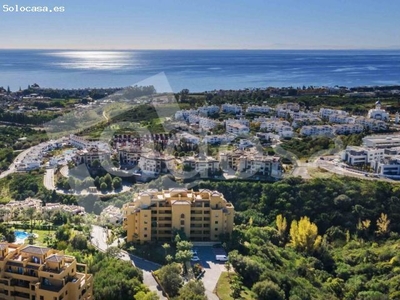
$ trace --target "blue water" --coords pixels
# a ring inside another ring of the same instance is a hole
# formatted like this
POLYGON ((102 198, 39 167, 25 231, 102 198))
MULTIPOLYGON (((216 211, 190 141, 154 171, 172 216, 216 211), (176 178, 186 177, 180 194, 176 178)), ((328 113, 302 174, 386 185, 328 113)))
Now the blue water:
MULTIPOLYGON (((201 91, 217 89, 232 89, 275 86, 301 86, 305 85, 326 86, 343 85, 348 86, 371 85, 387 85, 400 84, 400 51, 333 51, 243 50, 198 51, 176 50, 154 51, 77 51, 39 50, 0 50, 0 86, 10 86, 12 90, 26 88, 28 84, 37 83, 42 87, 63 88, 108 87, 122 87, 135 84, 164 71, 165 77, 158 86, 159 91, 179 91, 184 88, 194 91, 201 91)), ((144 83, 152 84, 155 79, 149 79, 144 83)))
POLYGON ((16 239, 21 240, 22 240, 26 239, 29 235, 29 233, 22 231, 15 231, 14 234, 16 238, 16 239))

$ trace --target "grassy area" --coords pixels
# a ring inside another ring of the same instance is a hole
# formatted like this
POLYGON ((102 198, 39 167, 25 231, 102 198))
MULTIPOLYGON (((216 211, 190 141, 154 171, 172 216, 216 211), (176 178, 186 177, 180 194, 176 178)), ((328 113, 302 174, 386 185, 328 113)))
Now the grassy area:
POLYGON ((324 178, 326 179, 331 177, 332 175, 333 174, 324 169, 317 167, 319 168, 308 168, 308 173, 311 177, 316 178, 324 178))
MULTIPOLYGON (((53 230, 35 230, 34 228, 33 233, 38 235, 38 237, 34 242, 36 245, 47 246, 44 240, 47 235, 51 235, 54 239, 54 235, 55 231, 53 230)), ((25 243, 28 243, 28 239, 27 240, 26 238, 25 243)), ((31 231, 28 228, 27 232, 31 231)))
MULTIPOLYGON (((235 299, 230 296, 231 294, 231 289, 229 276, 233 277, 234 273, 232 272, 231 271, 228 275, 228 272, 222 272, 220 277, 217 283, 216 289, 216 293, 220 300, 233 300, 235 299)), ((243 286, 243 289, 241 293, 241 298, 247 300, 251 300, 256 298, 253 292, 246 287, 243 286)))

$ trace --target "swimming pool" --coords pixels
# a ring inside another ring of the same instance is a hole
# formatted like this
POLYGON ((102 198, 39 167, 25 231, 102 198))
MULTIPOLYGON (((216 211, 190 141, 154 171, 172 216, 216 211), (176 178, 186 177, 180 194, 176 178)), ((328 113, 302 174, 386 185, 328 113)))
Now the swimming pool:
POLYGON ((29 235, 30 234, 24 231, 15 231, 14 233, 16 240, 15 242, 19 244, 25 243, 24 242, 27 237, 28 238, 29 235))

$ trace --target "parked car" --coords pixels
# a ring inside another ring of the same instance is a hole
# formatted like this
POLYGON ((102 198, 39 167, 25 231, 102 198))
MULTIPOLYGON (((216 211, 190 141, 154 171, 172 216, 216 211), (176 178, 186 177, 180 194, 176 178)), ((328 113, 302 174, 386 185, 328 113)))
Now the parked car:
POLYGON ((224 262, 228 261, 228 257, 225 255, 216 255, 216 261, 219 261, 224 262))

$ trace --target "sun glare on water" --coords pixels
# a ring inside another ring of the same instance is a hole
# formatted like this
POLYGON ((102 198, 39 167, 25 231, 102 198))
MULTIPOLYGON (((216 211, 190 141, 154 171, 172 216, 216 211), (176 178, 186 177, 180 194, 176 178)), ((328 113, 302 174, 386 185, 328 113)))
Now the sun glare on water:
POLYGON ((124 69, 130 67, 138 66, 138 60, 135 53, 122 51, 60 51, 58 52, 45 53, 48 55, 61 58, 61 61, 52 63, 55 65, 68 69, 75 69, 98 70, 115 70, 124 69))

